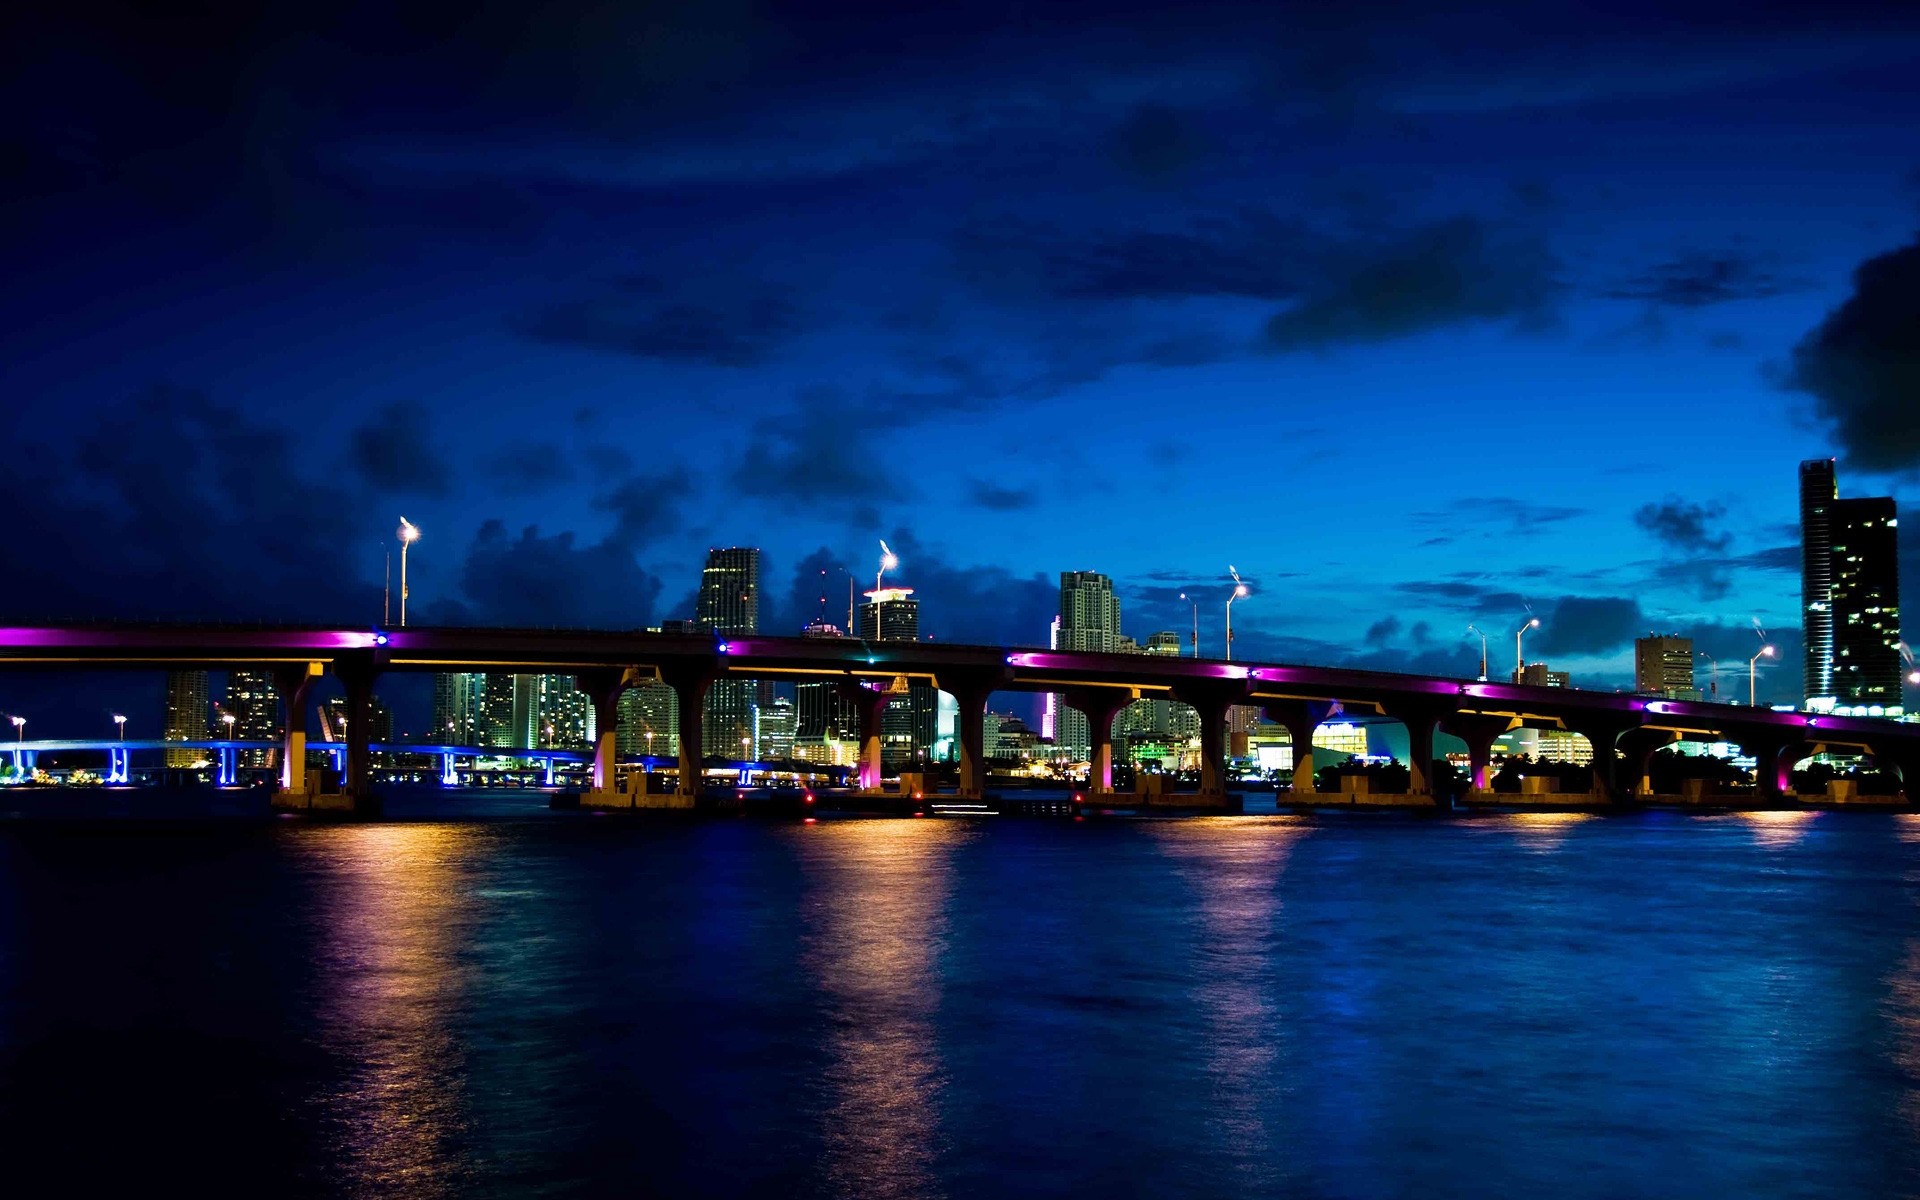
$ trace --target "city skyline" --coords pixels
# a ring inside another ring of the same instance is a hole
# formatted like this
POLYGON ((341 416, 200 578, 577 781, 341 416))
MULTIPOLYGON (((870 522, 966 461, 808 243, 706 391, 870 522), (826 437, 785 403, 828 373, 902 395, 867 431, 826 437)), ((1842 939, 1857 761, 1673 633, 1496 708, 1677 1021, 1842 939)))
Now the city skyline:
MULTIPOLYGON (((21 187, 9 190, 5 343, 17 449, 0 501, 38 539, 12 560, 0 620, 129 616, 374 620, 398 512, 415 522, 409 620, 631 626, 693 616, 691 569, 707 546, 763 546, 770 618, 818 615, 810 573, 833 563, 864 577, 876 538, 901 551, 936 639, 994 641, 1043 638, 1060 569, 1104 572, 1143 632, 1187 627, 1180 592, 1217 587, 1234 562, 1257 592, 1234 619, 1246 655, 1458 671, 1478 654, 1464 626, 1538 612, 1540 653, 1581 680, 1629 682, 1633 636, 1665 628, 1730 658, 1756 616, 1783 641, 1762 695, 1792 699, 1798 601, 1789 474, 1801 459, 1834 454, 1861 492, 1902 496, 1917 455, 1894 401, 1920 248, 1920 122, 1899 59, 1920 44, 1920 18, 1843 10, 1551 16, 1516 23, 1354 7, 1309 20, 1285 7, 1220 5, 1076 22, 951 8, 821 23, 668 14, 644 36, 601 30, 648 66, 596 49, 577 58, 488 26, 403 39, 349 15, 278 15, 264 28, 130 28, 89 71, 19 76, 62 120, 28 125, 21 187), (351 105, 302 103, 345 64, 368 85, 351 105), (260 109, 282 114, 271 144, 244 134, 260 109), (905 36, 933 56, 908 70, 890 52, 905 36), (485 66, 507 46, 520 54, 510 82, 485 66), (1843 101, 1863 87, 1882 98, 1868 118, 1843 101), (1258 502, 1276 475, 1291 481, 1284 507, 1258 502), (185 146, 165 173, 143 151, 185 146)), ((36 15, 57 44, 70 17, 36 15)))

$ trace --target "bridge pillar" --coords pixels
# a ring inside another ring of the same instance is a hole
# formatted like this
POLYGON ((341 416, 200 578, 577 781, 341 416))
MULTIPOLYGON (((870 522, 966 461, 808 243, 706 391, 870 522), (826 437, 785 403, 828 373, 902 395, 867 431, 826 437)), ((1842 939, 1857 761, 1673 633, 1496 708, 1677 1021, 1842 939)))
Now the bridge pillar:
POLYGON ((456 755, 449 752, 441 755, 441 762, 440 781, 442 786, 449 787, 457 786, 459 779, 456 767, 456 755))
POLYGON ((705 697, 718 675, 717 666, 676 666, 661 668, 660 679, 674 690, 677 702, 678 754, 679 782, 671 807, 693 807, 702 791, 704 775, 703 733, 703 710, 705 697))
POLYGON ((1467 712, 1457 712, 1448 716, 1442 723, 1443 730, 1465 742, 1468 748, 1470 772, 1470 788, 1474 793, 1491 791, 1491 757, 1493 742, 1513 727, 1514 718, 1499 715, 1467 712))
POLYGON ((216 749, 216 787, 234 787, 237 781, 237 752, 232 746, 221 746, 216 749))
POLYGON ((1774 729, 1741 735, 1736 740, 1743 752, 1755 758, 1755 797, 1758 802, 1772 804, 1783 803, 1793 792, 1791 777, 1792 768, 1804 743, 1800 738, 1782 734, 1774 729))
POLYGON ((1620 739, 1619 746, 1624 761, 1618 766, 1615 783, 1623 803, 1631 796, 1647 796, 1653 792, 1649 775, 1651 759, 1657 751, 1679 740, 1680 734, 1671 730, 1648 728, 1629 729, 1620 739))
POLYGON ((1616 805, 1624 802, 1625 798, 1617 784, 1617 757, 1622 736, 1639 728, 1637 721, 1619 719, 1609 720, 1583 718, 1577 724, 1571 720, 1566 723, 1569 731, 1587 738, 1592 749, 1591 772, 1591 790, 1597 802, 1604 805, 1616 805))
POLYGON ((130 751, 125 748, 109 748, 109 766, 106 781, 108 785, 124 785, 130 782, 130 751))
POLYGON ((305 700, 313 680, 325 669, 318 661, 304 664, 277 667, 273 674, 275 689, 284 705, 285 713, 279 791, 290 796, 303 795, 307 790, 306 765, 305 700))
POLYGON ((1313 739, 1316 728, 1339 706, 1332 701, 1298 700, 1267 701, 1263 706, 1265 718, 1287 729, 1295 760, 1291 792, 1297 795, 1311 795, 1316 791, 1313 751, 1313 739))
POLYGON ((595 737, 591 776, 591 791, 597 794, 612 793, 616 788, 617 741, 619 718, 618 702, 627 686, 627 673, 623 668, 575 674, 576 687, 587 695, 595 709, 595 737))
POLYGON ((1089 792, 1109 794, 1112 790, 1112 724, 1117 714, 1134 700, 1131 689, 1113 688, 1076 688, 1063 693, 1063 702, 1084 714, 1088 722, 1090 750, 1089 792))
POLYGON ((1200 738, 1200 802, 1226 804, 1226 722, 1233 705, 1246 702, 1248 690, 1246 680, 1216 679, 1185 679, 1172 688, 1171 697, 1194 708, 1199 718, 1200 738))
POLYGON ((884 711, 892 697, 886 692, 869 686, 857 680, 840 681, 837 687, 841 699, 855 708, 859 722, 860 749, 858 775, 858 788, 863 791, 874 791, 880 789, 883 777, 882 742, 882 727, 884 711))
POLYGON ((1402 723, 1408 735, 1408 796, 1430 796, 1437 807, 1448 807, 1451 797, 1435 793, 1433 786, 1434 740, 1438 723, 1455 711, 1454 706, 1426 702, 1405 702, 1385 707, 1385 715, 1402 723))
POLYGON ((378 814, 378 803, 371 786, 371 761, 372 695, 379 668, 371 655, 343 654, 333 662, 333 672, 345 692, 347 715, 345 743, 346 766, 343 787, 355 812, 365 816, 378 814))
POLYGON ((1010 672, 1003 670, 990 673, 943 673, 936 678, 936 686, 954 697, 957 705, 956 736, 959 764, 959 797, 976 800, 984 797, 988 770, 984 752, 984 716, 992 691, 1010 678, 1010 672))
POLYGON ((1892 750, 1882 751, 1879 743, 1872 746, 1875 768, 1882 770, 1890 770, 1900 778, 1902 796, 1910 806, 1920 802, 1920 753, 1913 750, 1892 750))

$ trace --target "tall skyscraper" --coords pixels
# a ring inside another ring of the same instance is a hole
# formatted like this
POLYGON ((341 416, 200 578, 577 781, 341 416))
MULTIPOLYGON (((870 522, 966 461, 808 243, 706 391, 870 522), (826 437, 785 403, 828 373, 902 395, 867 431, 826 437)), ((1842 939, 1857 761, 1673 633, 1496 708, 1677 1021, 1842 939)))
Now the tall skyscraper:
MULTIPOLYGON (((1054 647, 1062 650, 1114 653, 1122 651, 1120 607, 1110 577, 1091 571, 1062 572, 1060 578, 1059 627, 1054 647)), ((1051 696, 1056 754, 1078 761, 1091 754, 1089 731, 1085 715, 1065 704, 1062 696, 1051 696)))
MULTIPOLYGON (((709 550, 698 594, 695 621, 699 630, 719 637, 757 633, 761 552, 757 548, 735 547, 709 550)), ((753 680, 721 679, 710 686, 703 709, 703 755, 716 755, 731 759, 740 757, 743 738, 751 745, 754 703, 758 690, 753 680)))
POLYGON ((551 748, 584 749, 592 743, 595 730, 595 715, 589 697, 577 688, 574 677, 568 674, 545 674, 537 677, 537 744, 551 748))
POLYGON ((428 740, 445 744, 470 746, 487 744, 486 736, 485 687, 486 675, 482 673, 441 673, 434 677, 434 725, 428 740))
MULTIPOLYGON (((209 731, 210 705, 208 672, 202 671, 173 671, 167 673, 163 739, 169 741, 193 741, 207 739, 209 731)), ((167 750, 165 757, 166 766, 173 768, 189 768, 209 757, 206 751, 197 749, 167 750)))
MULTIPOLYGON (((236 716, 232 735, 239 740, 280 741, 283 731, 279 711, 279 698, 270 672, 236 670, 228 672, 226 710, 236 716)), ((240 753, 239 765, 250 767, 266 767, 276 758, 278 752, 270 750, 247 750, 240 753)))
POLYGON ((1863 715, 1901 715, 1904 711, 1901 682, 1897 524, 1896 503, 1889 497, 1839 499, 1833 460, 1811 460, 1800 465, 1806 706, 1811 711, 1863 715))
POLYGON ((776 697, 769 704, 756 706, 756 723, 753 746, 755 759, 762 761, 783 762, 792 759, 794 747, 795 711, 793 702, 783 697, 776 697))
MULTIPOLYGON (((911 682, 905 695, 890 702, 882 715, 882 764, 889 769, 915 768, 929 761, 937 738, 938 692, 927 683, 911 682)), ((886 587, 864 593, 868 601, 858 609, 859 637, 870 642, 918 641, 919 603, 912 597, 913 588, 886 587)))
POLYGON ((1691 700, 1700 698, 1695 683, 1695 655, 1692 639, 1673 635, 1652 635, 1635 640, 1635 691, 1644 695, 1657 695, 1675 699, 1691 700))
POLYGON ((1834 459, 1804 460, 1799 466, 1799 495, 1802 544, 1802 624, 1804 640, 1804 694, 1808 707, 1820 711, 1831 709, 1835 693, 1832 680, 1834 629, 1831 606, 1832 572, 1831 507, 1838 498, 1834 459))
POLYGON ((505 672, 486 672, 483 682, 479 731, 481 745, 498 748, 525 748, 529 743, 520 739, 515 723, 515 675, 505 672))

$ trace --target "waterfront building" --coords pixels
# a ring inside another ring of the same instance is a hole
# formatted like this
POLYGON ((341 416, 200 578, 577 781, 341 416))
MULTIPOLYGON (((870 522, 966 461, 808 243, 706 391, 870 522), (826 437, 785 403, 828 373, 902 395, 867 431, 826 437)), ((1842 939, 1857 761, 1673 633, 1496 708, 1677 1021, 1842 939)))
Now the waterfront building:
POLYGON ((782 762, 790 760, 794 753, 795 709, 793 702, 783 697, 775 697, 770 703, 756 707, 753 758, 759 761, 782 762))
POLYGON ((678 695, 671 686, 655 681, 630 688, 623 693, 618 703, 620 722, 616 736, 616 751, 623 756, 651 756, 659 758, 672 758, 678 756, 678 695))
MULTIPOLYGON (((755 547, 710 548, 703 571, 696 604, 695 631, 720 637, 758 632, 759 577, 762 553, 755 547)), ((703 707, 703 755, 737 759, 741 756, 743 739, 751 740, 758 687, 753 680, 721 679, 710 686, 703 707)))
POLYGON ((1899 622, 1897 508, 1892 497, 1839 498, 1833 459, 1801 462, 1799 475, 1802 545, 1802 607, 1805 705, 1809 710, 1850 715, 1897 716, 1904 714, 1899 622))
POLYGON ((1570 687, 1570 676, 1568 672, 1551 670, 1545 662, 1525 664, 1524 669, 1515 672, 1512 681, 1517 684, 1540 687, 1570 687))
MULTIPOLYGON (((278 693, 271 673, 264 671, 235 670, 228 672, 225 711, 235 716, 231 736, 238 740, 280 742, 283 733, 278 693)), ((276 750, 250 750, 240 752, 237 761, 240 766, 258 768, 270 766, 277 756, 276 750)))
MULTIPOLYGON (((209 677, 207 671, 170 671, 166 675, 165 711, 162 727, 164 741, 196 741, 208 738, 210 710, 209 677)), ((165 764, 171 768, 192 768, 209 759, 206 751, 192 748, 165 751, 165 764)))
POLYGON ((574 676, 567 674, 544 674, 537 677, 537 745, 548 748, 585 749, 592 744, 595 734, 595 714, 589 697, 577 688, 574 676))
POLYGON ((1701 698, 1695 682, 1695 653, 1692 639, 1675 635, 1650 635, 1635 641, 1635 691, 1640 694, 1664 696, 1672 699, 1695 700, 1701 698))
POLYGON ((429 740, 443 744, 468 746, 485 745, 485 674, 474 672, 438 673, 434 678, 433 727, 429 740))

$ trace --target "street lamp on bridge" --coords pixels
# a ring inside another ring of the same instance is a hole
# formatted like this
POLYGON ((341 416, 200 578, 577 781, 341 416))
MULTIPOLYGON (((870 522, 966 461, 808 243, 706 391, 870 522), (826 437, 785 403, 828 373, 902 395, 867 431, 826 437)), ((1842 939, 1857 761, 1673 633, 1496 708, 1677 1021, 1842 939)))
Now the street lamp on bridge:
POLYGON ((1231 621, 1231 611, 1233 600, 1249 595, 1249 589, 1240 579, 1235 568, 1230 563, 1229 572, 1235 585, 1226 602, 1225 651, 1225 659, 1231 662, 1233 635, 1231 621))
POLYGON ((1524 678, 1523 635, 1530 629, 1538 627, 1542 622, 1536 617, 1530 619, 1515 632, 1516 646, 1516 669, 1514 679, 1515 684, 1523 683, 1524 678))
POLYGON ((1756 670, 1757 660, 1761 657, 1772 657, 1776 649, 1771 645, 1763 645, 1749 661, 1749 706, 1756 706, 1756 670))
POLYGON ((1199 658, 1198 617, 1198 606, 1197 601, 1184 592, 1179 594, 1179 598, 1190 603, 1192 610, 1192 637, 1191 644, 1193 657, 1199 658))
POLYGON ((125 741, 125 724, 127 719, 125 714, 112 714, 112 720, 116 724, 118 740, 125 741))
POLYGON ((1480 682, 1486 682, 1488 678, 1488 635, 1472 623, 1467 627, 1469 634, 1476 634, 1480 637, 1481 643, 1480 669, 1478 678, 1480 682))
POLYGON ((1709 699, 1717 702, 1717 680, 1718 664, 1717 659, 1702 650, 1698 656, 1707 659, 1710 665, 1710 686, 1709 699))
POLYGON ((408 549, 420 537, 420 530, 401 515, 397 535, 402 547, 401 562, 401 601, 399 613, 399 624, 403 629, 406 624, 406 611, 408 595, 407 565, 408 549))

